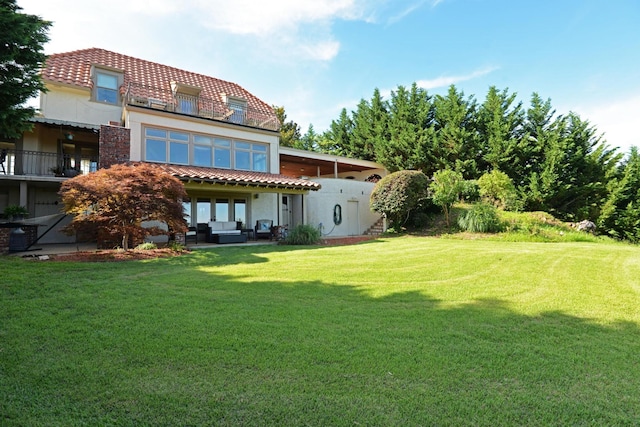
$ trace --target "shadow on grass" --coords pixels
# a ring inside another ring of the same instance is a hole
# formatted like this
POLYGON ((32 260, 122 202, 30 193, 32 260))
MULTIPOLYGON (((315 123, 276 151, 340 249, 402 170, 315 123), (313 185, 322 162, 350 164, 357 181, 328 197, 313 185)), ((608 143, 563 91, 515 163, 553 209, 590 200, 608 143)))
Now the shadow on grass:
POLYGON ((513 311, 505 301, 494 299, 452 305, 421 292, 401 290, 379 298, 346 283, 324 282, 245 281, 193 267, 265 262, 267 254, 300 249, 283 246, 199 251, 185 257, 111 267, 110 277, 84 269, 72 285, 57 281, 40 290, 32 288, 28 276, 42 273, 26 272, 24 281, 0 286, 2 337, 0 352, 0 425, 42 424, 67 425, 94 424, 131 425, 631 425, 640 422, 640 365, 640 330, 629 322, 606 326, 556 311, 529 316, 513 311))

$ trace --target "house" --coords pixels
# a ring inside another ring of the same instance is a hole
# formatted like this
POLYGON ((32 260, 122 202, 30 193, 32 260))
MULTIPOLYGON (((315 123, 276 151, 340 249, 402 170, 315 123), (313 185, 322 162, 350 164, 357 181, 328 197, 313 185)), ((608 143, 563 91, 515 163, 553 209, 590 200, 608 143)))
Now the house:
POLYGON ((272 107, 235 83, 101 49, 92 48, 51 55, 41 73, 48 90, 40 95, 40 115, 33 118, 34 128, 19 140, 0 140, 0 149, 5 155, 0 172, 0 212, 6 205, 17 204, 27 207, 32 218, 38 218, 35 229, 41 243, 75 242, 87 236, 69 236, 59 231, 71 219, 62 217, 58 191, 62 182, 79 173, 87 173, 119 163, 134 161, 154 163, 184 182, 190 200, 184 201, 190 225, 235 221, 244 223, 243 228, 250 230, 258 219, 271 219, 274 225, 291 227, 303 223, 321 226, 324 232, 335 236, 362 234, 380 218, 369 211, 368 200, 375 178, 387 174, 383 167, 375 163, 279 147, 279 122, 272 107))

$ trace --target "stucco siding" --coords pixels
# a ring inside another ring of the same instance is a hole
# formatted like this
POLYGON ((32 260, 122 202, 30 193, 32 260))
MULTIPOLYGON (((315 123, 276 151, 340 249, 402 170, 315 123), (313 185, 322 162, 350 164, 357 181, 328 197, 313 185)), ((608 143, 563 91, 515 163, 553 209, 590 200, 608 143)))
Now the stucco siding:
POLYGON ((374 187, 374 183, 351 180, 322 178, 314 178, 313 181, 322 184, 322 189, 317 192, 311 192, 306 198, 307 223, 316 227, 322 225, 321 229, 323 236, 345 236, 362 234, 381 217, 370 210, 369 203, 370 194, 374 187), (342 220, 340 224, 334 224, 334 210, 336 205, 340 205, 342 220), (357 213, 357 218, 351 217, 357 213))
POLYGON ((56 85, 50 87, 50 92, 40 94, 40 108, 43 115, 48 118, 80 123, 107 124, 111 121, 120 121, 122 109, 121 105, 113 105, 91 101, 91 96, 90 91, 56 85))

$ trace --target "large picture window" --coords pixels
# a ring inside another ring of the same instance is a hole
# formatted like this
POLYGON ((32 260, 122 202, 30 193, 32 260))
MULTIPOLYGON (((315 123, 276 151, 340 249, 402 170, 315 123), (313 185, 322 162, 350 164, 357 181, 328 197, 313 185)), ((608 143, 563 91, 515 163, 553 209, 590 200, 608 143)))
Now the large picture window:
POLYGON ((215 138, 214 141, 214 166, 221 168, 231 168, 231 141, 226 139, 219 138, 215 138))
POLYGON ((144 157, 147 161, 220 168, 264 172, 268 172, 268 145, 206 135, 190 133, 147 127, 144 134, 144 157))
POLYGON ((167 162, 168 158, 170 163, 181 164, 189 164, 189 134, 180 132, 169 131, 152 128, 145 128, 145 158, 147 161, 162 162, 167 162))

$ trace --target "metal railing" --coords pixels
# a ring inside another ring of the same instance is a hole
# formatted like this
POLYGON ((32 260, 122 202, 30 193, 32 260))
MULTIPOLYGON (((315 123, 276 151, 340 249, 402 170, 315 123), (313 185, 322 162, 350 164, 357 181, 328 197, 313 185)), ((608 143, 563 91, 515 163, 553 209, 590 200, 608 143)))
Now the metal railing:
POLYGON ((43 176, 54 176, 71 177, 80 174, 85 174, 97 170, 98 162, 96 158, 77 158, 73 156, 54 153, 25 150, 3 149, 0 155, 0 175, 20 175, 43 176))
POLYGON ((280 130, 280 123, 275 114, 267 114, 250 107, 239 108, 237 104, 226 103, 209 98, 178 93, 168 90, 130 82, 124 96, 126 104, 146 107, 173 112, 244 125, 264 129, 276 131, 280 130))

